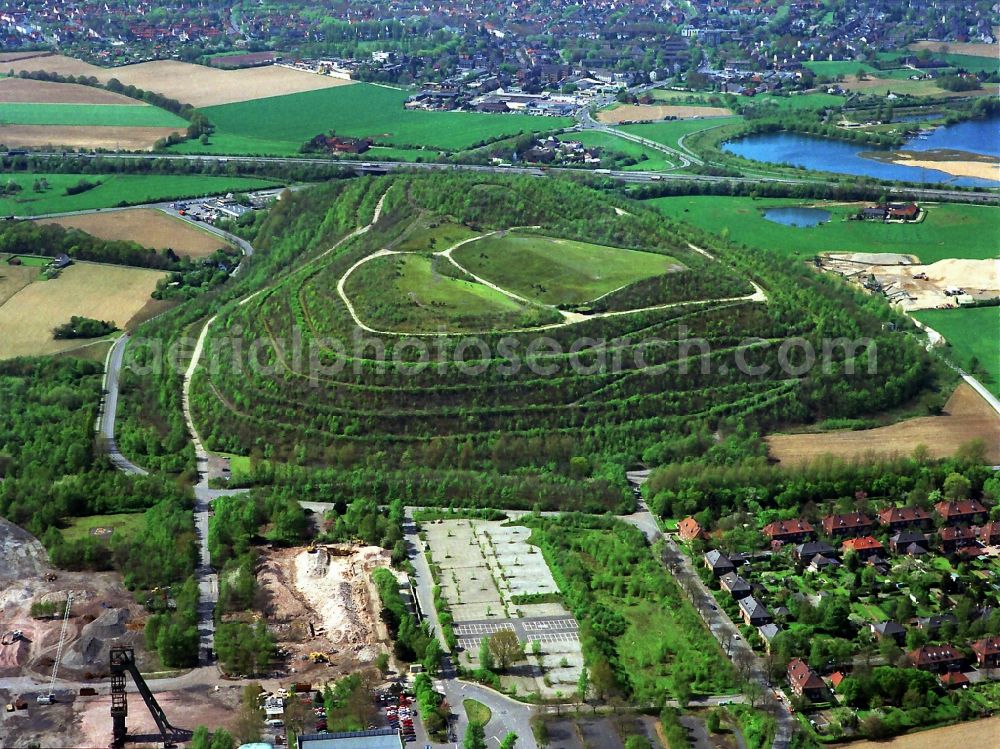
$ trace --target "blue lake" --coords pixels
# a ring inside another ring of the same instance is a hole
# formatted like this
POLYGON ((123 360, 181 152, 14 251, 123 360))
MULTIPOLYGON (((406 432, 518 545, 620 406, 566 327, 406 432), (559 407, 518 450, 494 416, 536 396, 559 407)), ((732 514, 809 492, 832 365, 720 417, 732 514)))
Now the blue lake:
MULTIPOLYGON (((891 164, 861 157, 859 153, 874 150, 872 146, 785 132, 752 136, 724 144, 723 150, 748 159, 775 164, 791 164, 809 169, 889 180, 900 180, 938 184, 943 183, 964 186, 996 186, 1000 182, 968 177, 956 177, 937 170, 891 164)), ((906 150, 953 149, 1000 157, 999 119, 992 118, 984 120, 973 120, 937 129, 925 136, 912 139, 904 146, 906 150)))
POLYGON ((830 221, 830 212, 822 209, 805 207, 779 207, 766 209, 762 216, 767 220, 787 226, 802 227, 811 227, 830 221))

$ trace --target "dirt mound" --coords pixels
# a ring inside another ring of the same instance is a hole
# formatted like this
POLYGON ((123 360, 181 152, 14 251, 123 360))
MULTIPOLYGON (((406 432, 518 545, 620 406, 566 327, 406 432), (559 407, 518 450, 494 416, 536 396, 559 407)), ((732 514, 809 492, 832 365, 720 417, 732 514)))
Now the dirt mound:
POLYGON ((295 559, 295 586, 322 618, 326 637, 339 649, 350 650, 360 659, 373 659, 376 652, 372 647, 377 641, 374 608, 369 580, 371 571, 377 567, 388 565, 388 552, 377 547, 361 547, 348 556, 337 556, 322 548, 315 553, 302 552, 295 559))
POLYGON ((30 651, 30 643, 26 640, 22 639, 10 644, 0 646, 0 674, 13 674, 18 672, 21 666, 25 663, 30 651))
POLYGON ((82 635, 99 637, 104 639, 122 637, 126 632, 130 614, 127 609, 108 609, 96 619, 83 627, 82 635))
POLYGON ((74 643, 62 660, 65 665, 72 668, 80 668, 95 664, 107 664, 110 647, 128 632, 127 626, 130 616, 126 609, 110 609, 102 613, 99 617, 82 628, 80 638, 74 643))

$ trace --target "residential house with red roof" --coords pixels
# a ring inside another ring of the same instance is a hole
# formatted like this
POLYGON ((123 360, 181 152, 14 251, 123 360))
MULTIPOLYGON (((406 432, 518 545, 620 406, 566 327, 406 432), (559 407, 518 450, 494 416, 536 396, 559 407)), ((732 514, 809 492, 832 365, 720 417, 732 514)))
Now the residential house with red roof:
POLYGON ((844 553, 852 551, 861 558, 864 559, 880 554, 884 549, 883 544, 871 536, 864 536, 864 537, 848 539, 843 542, 842 547, 844 553))
POLYGON ((947 523, 951 525, 980 522, 985 519, 987 509, 980 501, 972 499, 957 501, 942 501, 935 504, 935 509, 938 515, 947 523))
POLYGON ((1000 522, 989 522, 982 525, 979 529, 979 540, 985 545, 989 546, 996 545, 1000 545, 1000 522))
POLYGON ((950 644, 942 644, 940 645, 926 645, 908 653, 909 660, 917 668, 940 673, 959 670, 965 661, 961 653, 950 644))
POLYGON ((892 507, 881 510, 878 514, 879 523, 893 531, 910 528, 929 528, 932 524, 931 514, 922 508, 908 506, 906 507, 892 507))
POLYGON ((995 635, 977 641, 972 644, 971 648, 976 658, 977 665, 982 668, 1000 668, 1000 636, 995 635))
POLYGON ((855 537, 870 534, 874 529, 874 523, 866 514, 857 511, 852 513, 830 515, 823 518, 822 525, 825 535, 833 537, 855 537))
POLYGON ((975 528, 965 526, 961 527, 953 527, 950 526, 942 528, 939 532, 939 537, 942 549, 946 552, 952 552, 966 547, 975 546, 977 543, 977 532, 975 528))
POLYGON ((683 519, 678 525, 678 534, 682 541, 689 541, 705 537, 705 533, 701 526, 694 518, 689 516, 683 519))
POLYGON ((779 541, 783 543, 803 541, 814 534, 814 527, 808 522, 801 519, 781 520, 770 523, 763 527, 762 532, 770 541, 779 541))
POLYGON ((802 659, 794 658, 789 661, 787 668, 787 677, 794 694, 800 697, 805 697, 815 702, 824 700, 826 690, 826 686, 822 679, 802 659))

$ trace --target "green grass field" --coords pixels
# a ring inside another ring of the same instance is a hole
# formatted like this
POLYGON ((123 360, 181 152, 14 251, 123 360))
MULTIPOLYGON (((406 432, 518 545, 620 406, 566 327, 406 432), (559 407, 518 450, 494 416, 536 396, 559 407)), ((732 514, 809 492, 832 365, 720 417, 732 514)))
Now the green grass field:
POLYGON ((571 118, 535 117, 515 114, 497 115, 476 113, 408 111, 402 107, 410 92, 369 84, 358 84, 207 108, 203 111, 216 126, 220 145, 225 143, 224 137, 239 136, 242 147, 249 148, 252 140, 265 141, 261 148, 273 148, 277 142, 296 150, 315 135, 333 130, 339 135, 371 138, 381 144, 409 148, 426 146, 448 151, 464 150, 484 141, 528 131, 547 131, 573 124, 571 118))
POLYGON ((979 380, 995 395, 1000 396, 1000 307, 980 307, 943 310, 925 310, 912 314, 919 320, 943 335, 951 348, 951 354, 956 363, 979 380), (974 368, 971 361, 975 357, 978 361, 978 367, 974 368))
POLYGON ((723 99, 721 94, 689 91, 682 91, 667 89, 654 89, 648 92, 656 102, 662 102, 683 104, 693 106, 725 106, 723 99))
POLYGON ((477 723, 484 726, 488 723, 492 716, 492 712, 488 706, 478 701, 471 699, 464 699, 463 706, 470 723, 477 723))
POLYGON ((472 332, 517 328, 558 321, 560 317, 553 311, 525 304, 476 282, 452 277, 437 270, 439 266, 449 273, 453 268, 447 260, 412 254, 377 258, 361 266, 348 279, 345 290, 363 322, 375 329, 406 333, 425 332, 472 332))
POLYGON ((715 128, 740 122, 742 118, 738 117, 720 117, 707 120, 679 120, 645 124, 625 125, 618 128, 626 132, 632 133, 672 148, 679 148, 679 140, 692 133, 715 128))
POLYGON ((20 254, 20 255, 3 256, 5 262, 16 256, 24 267, 37 267, 42 268, 46 267, 52 262, 52 258, 20 254))
POLYGON ((45 103, 0 103, 0 124, 21 125, 150 127, 176 127, 180 130, 187 129, 187 121, 163 109, 148 105, 101 105, 45 103))
POLYGON ((668 216, 712 232, 727 232, 730 239, 747 245, 775 250, 792 257, 806 258, 818 252, 837 251, 897 252, 917 255, 924 264, 947 258, 986 259, 998 256, 995 226, 1000 214, 996 207, 955 204, 932 204, 926 206, 927 217, 922 223, 909 225, 887 224, 843 220, 857 210, 856 206, 792 199, 755 199, 744 197, 687 196, 655 199, 649 202, 668 216), (763 212, 766 208, 797 205, 822 207, 832 213, 830 222, 807 228, 786 226, 764 219, 763 212))
POLYGON ((677 261, 666 255, 602 246, 569 240, 529 235, 508 234, 502 237, 490 237, 462 246, 452 256, 469 271, 525 298, 547 304, 580 304, 637 281, 667 272, 677 261))
POLYGON ((123 513, 65 519, 67 526, 61 530, 63 536, 66 541, 76 541, 93 535, 92 530, 96 528, 111 528, 126 534, 135 534, 145 525, 145 512, 123 513))
POLYGON ((780 110, 796 110, 834 108, 840 108, 845 102, 845 97, 824 93, 809 93, 786 96, 778 96, 767 94, 756 96, 746 102, 755 106, 770 106, 780 110))
POLYGON ((17 173, 3 176, 4 181, 12 180, 23 188, 17 195, 0 198, 0 215, 34 216, 52 213, 114 207, 122 203, 134 204, 258 189, 274 186, 274 182, 252 178, 174 175, 100 175, 17 173), (100 186, 73 196, 65 196, 64 189, 77 183, 82 179, 101 182, 100 186), (51 186, 40 194, 32 190, 33 181, 43 176, 51 186))
POLYGON ((634 165, 624 167, 624 171, 648 171, 669 169, 674 166, 662 152, 647 147, 641 144, 626 140, 607 133, 596 131, 582 131, 562 135, 558 138, 563 141, 578 141, 587 147, 595 147, 625 154, 636 159, 638 163, 634 165))
POLYGON ((392 249, 403 252, 439 252, 453 246, 459 242, 477 236, 478 232, 461 225, 441 220, 435 216, 420 221, 412 230, 408 231, 399 244, 394 245, 392 249))
POLYGON ((840 75, 847 76, 851 76, 855 75, 859 69, 863 70, 868 74, 872 75, 876 73, 876 68, 865 63, 854 61, 812 61, 803 63, 805 67, 817 75, 824 75, 832 78, 840 75))
MULTIPOLYGON (((299 142, 266 139, 228 133, 214 133, 207 144, 202 144, 199 139, 184 141, 170 148, 172 152, 186 154, 272 156, 296 156, 301 154, 299 142)), ((397 160, 408 161, 431 161, 437 158, 439 151, 431 149, 411 149, 375 146, 360 156, 352 159, 363 161, 397 160)))

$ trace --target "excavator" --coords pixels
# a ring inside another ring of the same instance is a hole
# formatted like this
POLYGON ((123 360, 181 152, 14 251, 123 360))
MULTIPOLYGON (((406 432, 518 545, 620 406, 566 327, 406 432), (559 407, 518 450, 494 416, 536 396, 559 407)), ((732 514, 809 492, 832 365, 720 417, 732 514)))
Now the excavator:
POLYGON ((120 749, 125 745, 127 730, 125 720, 128 713, 126 686, 126 674, 130 674, 139 692, 151 714, 161 735, 164 747, 174 747, 179 742, 189 739, 192 735, 190 731, 172 726, 142 676, 135 661, 134 649, 125 647, 113 647, 110 651, 111 695, 111 714, 113 721, 112 749, 120 749))

